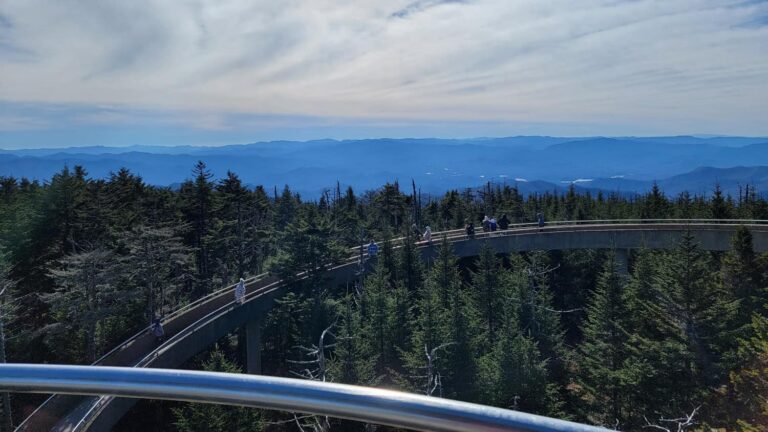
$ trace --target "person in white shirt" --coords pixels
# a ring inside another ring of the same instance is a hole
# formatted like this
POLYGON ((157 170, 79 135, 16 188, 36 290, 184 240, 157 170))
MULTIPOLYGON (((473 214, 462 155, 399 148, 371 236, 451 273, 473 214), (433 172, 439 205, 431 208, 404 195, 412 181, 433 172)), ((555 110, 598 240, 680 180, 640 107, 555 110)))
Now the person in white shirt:
POLYGON ((240 279, 237 285, 234 290, 235 302, 241 305, 243 304, 246 292, 245 283, 243 278, 240 278, 240 279))

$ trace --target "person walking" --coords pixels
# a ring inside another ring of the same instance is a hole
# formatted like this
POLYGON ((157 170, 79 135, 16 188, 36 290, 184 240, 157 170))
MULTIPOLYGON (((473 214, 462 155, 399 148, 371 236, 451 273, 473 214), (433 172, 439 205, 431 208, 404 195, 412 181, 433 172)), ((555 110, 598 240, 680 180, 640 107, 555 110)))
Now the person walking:
POLYGON ((372 237, 367 247, 368 257, 371 258, 376 257, 379 249, 379 247, 376 243, 372 237))
POLYGON ((431 244, 432 240, 432 235, 431 228, 428 226, 426 226, 426 229, 423 235, 423 239, 429 244, 431 244))
POLYGON ((540 232, 543 227, 545 226, 544 217, 542 213, 538 213, 537 216, 537 221, 539 229, 540 232))
POLYGON ((490 219, 487 215, 483 218, 482 222, 482 226, 483 232, 489 232, 490 230, 490 219))
POLYGON ((496 217, 491 217, 490 221, 489 219, 490 230, 491 232, 495 232, 496 231, 498 226, 497 221, 495 218, 496 217))
POLYGON ((238 305, 242 305, 243 304, 246 292, 245 282, 243 278, 240 278, 240 279, 234 290, 235 301, 238 305))
POLYGON ((150 330, 155 337, 158 343, 162 343, 164 340, 164 330, 161 322, 161 318, 156 316, 153 320, 151 325, 150 330))

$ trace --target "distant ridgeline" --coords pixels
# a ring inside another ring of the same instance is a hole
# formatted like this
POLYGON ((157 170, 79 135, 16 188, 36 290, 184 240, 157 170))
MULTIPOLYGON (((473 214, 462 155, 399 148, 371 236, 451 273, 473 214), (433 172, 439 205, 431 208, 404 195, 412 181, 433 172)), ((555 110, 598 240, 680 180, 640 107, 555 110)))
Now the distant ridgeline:
MULTIPOLYGON (((0 179, 0 286, 8 286, 4 315, 7 359, 12 362, 89 363, 160 316, 235 281, 269 271, 280 275, 330 263, 348 254, 348 249, 375 239, 380 245, 378 261, 361 286, 335 287, 316 279, 284 297, 266 318, 262 334, 262 368, 266 374, 308 377, 306 365, 326 328, 323 370, 314 362, 310 375, 330 381, 380 386, 483 403, 628 430, 690 415, 704 428, 759 427, 768 424, 764 370, 768 360, 768 257, 754 254, 749 230, 738 230, 730 253, 705 252, 686 236, 674 250, 633 252, 629 261, 629 277, 616 270, 611 250, 536 252, 499 256, 488 247, 475 259, 456 259, 448 246, 441 246, 436 259, 424 263, 411 242, 395 250, 384 239, 407 235, 415 223, 419 231, 459 229, 472 221, 479 231, 483 216, 506 217, 512 222, 534 222, 540 212, 546 221, 586 219, 768 219, 768 201, 746 185, 739 194, 727 194, 715 186, 707 197, 685 193, 665 196, 658 187, 633 197, 607 193, 581 194, 573 187, 562 193, 524 194, 507 184, 421 195, 418 184, 389 183, 364 193, 336 186, 308 201, 288 188, 246 187, 234 171, 216 181, 204 163, 192 164, 192 177, 174 189, 151 186, 124 168, 102 179, 91 179, 82 168, 63 169, 41 183, 7 177, 0 179)), ((284 414, 224 407, 141 402, 116 430, 233 430, 244 429, 295 430, 295 419, 284 414)), ((244 355, 239 335, 231 335, 187 364, 188 368, 242 371, 244 355)), ((43 400, 39 395, 12 395, 15 424, 43 400)), ((331 419, 332 430, 361 430, 364 426, 331 419)), ((313 418, 299 418, 308 427, 313 418)))
POLYGON ((450 139, 415 139, 325 140, 302 142, 285 141, 214 147, 161 147, 139 146, 123 148, 94 147, 0 151, 0 175, 46 180, 66 166, 83 166, 92 177, 102 179, 124 167, 139 175, 149 184, 176 187, 189 177, 189 167, 201 160, 205 162, 217 180, 225 178, 228 171, 237 172, 246 185, 264 185, 267 190, 287 184, 304 196, 315 198, 326 188, 339 182, 361 191, 375 188, 386 182, 410 182, 413 178, 424 193, 441 194, 448 190, 482 185, 489 181, 500 184, 517 185, 519 193, 564 192, 572 182, 578 190, 630 193, 648 193, 655 180, 666 194, 675 195, 683 191, 698 195, 711 193, 718 182, 722 190, 736 196, 740 187, 753 186, 761 193, 768 190, 768 138, 713 137, 578 138, 522 137, 503 138, 450 139))

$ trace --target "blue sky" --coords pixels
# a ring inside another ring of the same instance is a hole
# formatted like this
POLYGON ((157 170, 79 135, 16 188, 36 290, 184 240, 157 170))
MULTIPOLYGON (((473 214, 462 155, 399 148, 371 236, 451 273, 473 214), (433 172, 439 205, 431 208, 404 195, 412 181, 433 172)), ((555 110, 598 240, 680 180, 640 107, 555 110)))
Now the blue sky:
POLYGON ((455 137, 521 135, 637 135, 716 134, 768 136, 768 2, 711 0, 402 0, 295 0, 277 1, 229 0, 162 1, 136 0, 130 2, 5 0, 0 5, 0 148, 88 145, 214 145, 281 139, 404 137, 455 137))

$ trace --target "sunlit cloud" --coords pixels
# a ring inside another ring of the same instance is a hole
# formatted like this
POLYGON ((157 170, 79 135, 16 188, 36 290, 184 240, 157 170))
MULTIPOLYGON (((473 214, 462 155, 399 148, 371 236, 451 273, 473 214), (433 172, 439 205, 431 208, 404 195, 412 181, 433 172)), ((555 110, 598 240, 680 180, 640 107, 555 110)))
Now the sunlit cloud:
POLYGON ((282 2, 231 0, 99 2, 44 2, 40 0, 6 0, 0 3, 0 101, 4 101, 5 129, 15 123, 25 127, 13 104, 108 106, 112 109, 82 114, 81 122, 126 124, 141 121, 210 129, 240 127, 230 120, 239 116, 277 116, 283 119, 330 119, 393 124, 393 136, 404 122, 410 127, 421 122, 477 122, 476 135, 482 135, 482 122, 543 125, 542 132, 581 134, 727 133, 751 135, 768 134, 764 116, 768 109, 768 2, 711 0, 650 1, 580 0, 393 0, 383 1, 293 0, 282 2), (143 117, 136 112, 168 113, 143 117))

